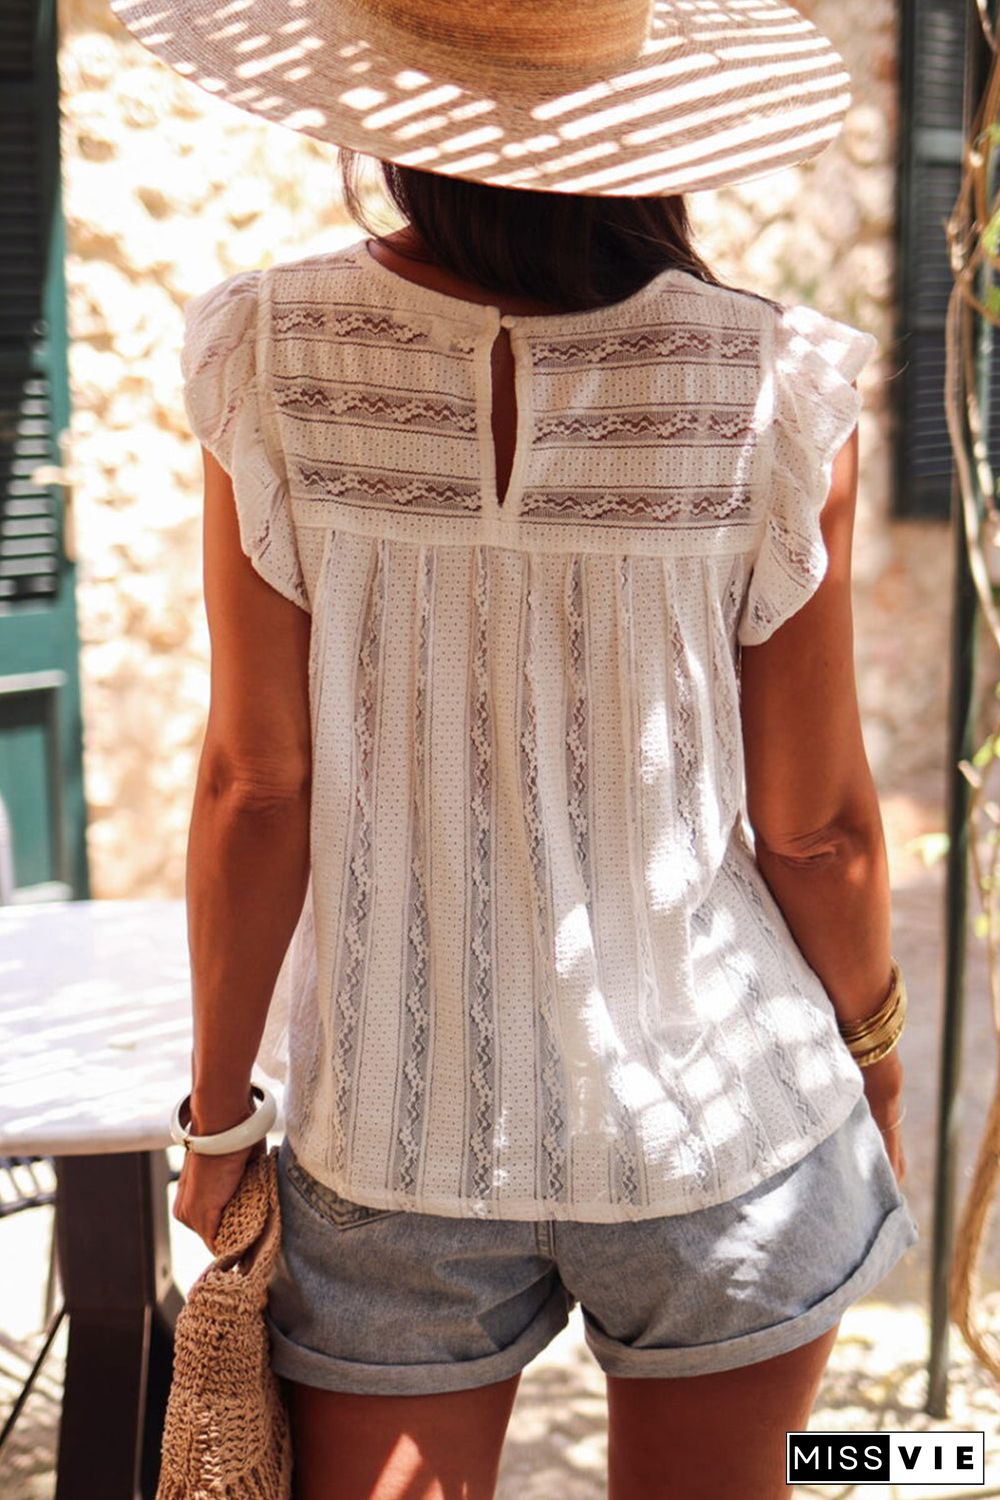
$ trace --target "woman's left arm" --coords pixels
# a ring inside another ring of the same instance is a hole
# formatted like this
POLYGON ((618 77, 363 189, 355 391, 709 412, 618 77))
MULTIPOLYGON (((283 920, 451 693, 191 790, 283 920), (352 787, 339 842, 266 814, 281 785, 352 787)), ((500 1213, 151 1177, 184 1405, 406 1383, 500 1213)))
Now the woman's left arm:
MULTIPOLYGON (((187 853, 186 896, 194 1017, 191 1099, 191 1133, 215 1133, 235 1125, 250 1113, 250 1080, 276 978, 303 906, 309 875, 311 743, 308 686, 310 615, 265 582, 241 548, 231 477, 203 447, 205 479, 204 534, 204 589, 211 646, 211 690, 208 722, 197 775, 187 853)), ((217 1157, 187 1152, 173 1212, 212 1247, 222 1209, 237 1186, 250 1152, 262 1145, 217 1157)))

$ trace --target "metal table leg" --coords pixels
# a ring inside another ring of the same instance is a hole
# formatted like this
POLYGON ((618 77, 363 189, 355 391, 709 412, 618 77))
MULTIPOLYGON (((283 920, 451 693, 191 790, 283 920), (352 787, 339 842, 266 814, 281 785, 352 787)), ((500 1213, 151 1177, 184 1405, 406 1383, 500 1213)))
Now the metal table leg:
POLYGON ((70 1322, 58 1454, 56 1500, 155 1500, 163 1423, 172 1367, 174 1323, 184 1300, 171 1274, 167 1193, 169 1165, 165 1150, 56 1158, 57 1181, 56 1228, 60 1273, 70 1322))

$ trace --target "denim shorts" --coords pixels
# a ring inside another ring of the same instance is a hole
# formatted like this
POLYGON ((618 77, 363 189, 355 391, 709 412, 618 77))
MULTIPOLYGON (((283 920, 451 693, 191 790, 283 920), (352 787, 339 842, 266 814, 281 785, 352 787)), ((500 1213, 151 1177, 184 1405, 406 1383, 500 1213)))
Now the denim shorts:
POLYGON ((361 1394, 430 1394, 504 1381, 523 1368, 566 1325, 571 1308, 580 1303, 586 1342, 605 1373, 621 1377, 680 1377, 730 1369, 765 1360, 812 1340, 833 1326, 851 1303, 873 1290, 920 1235, 863 1094, 844 1123, 798 1161, 730 1201, 687 1213, 617 1223, 473 1219, 363 1206, 342 1197, 304 1171, 285 1136, 277 1159, 283 1235, 265 1307, 274 1373, 308 1385, 361 1394))

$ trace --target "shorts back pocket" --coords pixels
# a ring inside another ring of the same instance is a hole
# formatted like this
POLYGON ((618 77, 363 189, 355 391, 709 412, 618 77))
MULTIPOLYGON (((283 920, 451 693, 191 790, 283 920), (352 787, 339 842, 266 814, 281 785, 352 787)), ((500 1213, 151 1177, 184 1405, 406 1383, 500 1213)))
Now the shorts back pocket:
POLYGON ((402 1210, 359 1204, 347 1199, 317 1179, 304 1168, 288 1147, 286 1175, 289 1182, 312 1210, 338 1230, 343 1230, 378 1219, 395 1216, 402 1210))

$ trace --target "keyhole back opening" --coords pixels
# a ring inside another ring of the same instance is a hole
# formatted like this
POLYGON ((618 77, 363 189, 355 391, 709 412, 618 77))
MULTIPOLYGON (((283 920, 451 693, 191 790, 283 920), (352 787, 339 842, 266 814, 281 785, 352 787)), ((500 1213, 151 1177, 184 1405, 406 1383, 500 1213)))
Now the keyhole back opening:
POLYGON ((499 505, 503 505, 507 497, 515 450, 518 416, 515 387, 515 366, 508 328, 501 326, 491 349, 491 422, 493 441, 496 492, 499 505))

